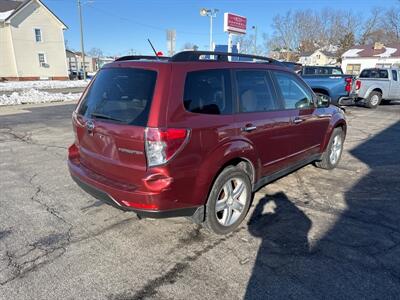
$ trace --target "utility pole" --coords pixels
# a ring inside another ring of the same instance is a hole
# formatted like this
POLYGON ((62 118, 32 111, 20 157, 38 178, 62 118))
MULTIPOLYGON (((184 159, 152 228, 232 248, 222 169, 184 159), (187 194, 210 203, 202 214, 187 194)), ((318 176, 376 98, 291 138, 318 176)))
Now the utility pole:
POLYGON ((83 70, 83 79, 86 80, 86 70, 85 57, 84 46, 83 29, 82 10, 81 4, 81 0, 77 0, 78 9, 79 13, 80 23, 80 31, 81 49, 82 60, 83 70))

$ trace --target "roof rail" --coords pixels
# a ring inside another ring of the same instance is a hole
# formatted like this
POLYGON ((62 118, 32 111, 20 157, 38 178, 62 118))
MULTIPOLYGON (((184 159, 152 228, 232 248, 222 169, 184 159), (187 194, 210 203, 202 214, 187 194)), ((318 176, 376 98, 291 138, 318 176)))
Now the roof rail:
POLYGON ((207 55, 214 56, 214 60, 219 61, 228 61, 228 57, 237 57, 250 58, 254 60, 264 61, 270 63, 280 63, 276 60, 268 57, 246 54, 234 53, 225 52, 203 51, 184 51, 176 54, 172 56, 169 60, 174 62, 195 61, 201 61, 200 56, 207 55))
POLYGON ((155 56, 137 55, 131 55, 127 56, 123 56, 116 59, 115 61, 120 61, 137 60, 168 60, 169 58, 170 57, 160 56, 155 56))

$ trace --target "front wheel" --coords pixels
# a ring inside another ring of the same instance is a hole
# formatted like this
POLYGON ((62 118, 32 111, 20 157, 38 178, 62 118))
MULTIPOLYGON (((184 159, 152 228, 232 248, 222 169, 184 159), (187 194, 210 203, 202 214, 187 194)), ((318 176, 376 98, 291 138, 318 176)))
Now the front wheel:
POLYGON ((251 182, 249 177, 243 169, 233 166, 229 166, 221 172, 215 181, 209 195, 206 207, 206 213, 204 225, 210 230, 217 234, 227 234, 235 230, 241 223, 246 216, 249 208, 252 196, 251 182))
POLYGON ((338 164, 340 160, 343 151, 344 137, 344 131, 340 128, 335 128, 332 134, 327 147, 325 151, 322 155, 321 160, 315 163, 317 167, 329 170, 335 168, 338 164))

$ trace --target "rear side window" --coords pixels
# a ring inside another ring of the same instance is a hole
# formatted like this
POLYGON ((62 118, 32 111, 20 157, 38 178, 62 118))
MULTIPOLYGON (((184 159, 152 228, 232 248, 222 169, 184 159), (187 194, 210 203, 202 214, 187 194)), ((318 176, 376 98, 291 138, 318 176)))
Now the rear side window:
POLYGON ((277 83, 282 95, 285 105, 285 109, 303 109, 307 108, 314 107, 313 101, 313 97, 311 91, 306 88, 294 75, 288 73, 280 72, 273 72, 275 76, 277 83))
POLYGON ((236 77, 239 100, 239 112, 261 112, 275 110, 279 108, 276 104, 274 94, 272 91, 272 84, 269 76, 267 72, 263 71, 236 71, 236 77))
POLYGON ((388 71, 386 70, 379 70, 379 78, 388 78, 388 71))
POLYGON ((335 75, 339 75, 343 74, 342 69, 338 68, 333 68, 332 70, 332 74, 335 75))
POLYGON ((129 68, 117 68, 113 69, 104 69, 99 72, 90 88, 86 94, 79 108, 78 113, 89 118, 103 119, 108 121, 140 126, 146 126, 153 95, 157 74, 155 71, 129 68))
POLYGON ((184 106, 187 111, 195 113, 223 115, 232 114, 232 102, 230 78, 230 74, 228 70, 207 70, 203 71, 188 72, 186 79, 184 94, 184 106))

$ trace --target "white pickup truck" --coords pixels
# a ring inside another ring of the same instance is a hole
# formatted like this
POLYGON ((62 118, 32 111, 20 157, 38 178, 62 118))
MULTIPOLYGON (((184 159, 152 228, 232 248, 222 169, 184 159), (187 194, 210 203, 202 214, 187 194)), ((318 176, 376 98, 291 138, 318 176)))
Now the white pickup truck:
POLYGON ((359 76, 358 80, 361 82, 360 87, 358 91, 358 97, 363 99, 366 107, 372 108, 376 108, 382 101, 390 102, 392 100, 400 100, 400 70, 397 68, 370 68, 368 69, 364 69, 359 76))

